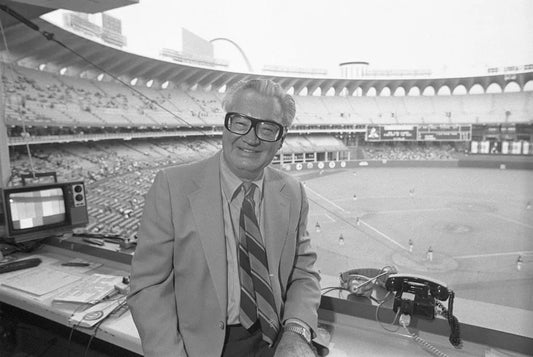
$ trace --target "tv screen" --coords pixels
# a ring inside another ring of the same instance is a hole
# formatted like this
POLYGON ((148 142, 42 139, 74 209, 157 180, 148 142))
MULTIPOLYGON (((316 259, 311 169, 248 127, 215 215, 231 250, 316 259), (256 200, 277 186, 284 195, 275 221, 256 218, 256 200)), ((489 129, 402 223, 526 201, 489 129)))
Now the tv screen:
POLYGON ((0 224, 4 227, 0 231, 0 236, 9 242, 20 243, 63 234, 73 230, 72 228, 85 226, 88 222, 88 214, 85 193, 85 187, 83 181, 53 183, 4 188, 0 190, 2 202, 0 216, 0 224))
POLYGON ((18 230, 39 227, 64 222, 66 217, 65 203, 62 188, 51 188, 34 191, 10 193, 8 197, 12 220, 13 230, 18 230))

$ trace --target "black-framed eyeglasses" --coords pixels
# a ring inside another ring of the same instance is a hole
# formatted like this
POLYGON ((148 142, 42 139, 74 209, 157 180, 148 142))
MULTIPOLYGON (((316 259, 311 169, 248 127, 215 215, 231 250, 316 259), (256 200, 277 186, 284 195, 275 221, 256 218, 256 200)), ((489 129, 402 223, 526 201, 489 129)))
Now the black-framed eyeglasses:
POLYGON ((225 117, 224 125, 227 130, 235 134, 242 135, 246 135, 253 127, 255 130, 255 134, 260 140, 270 142, 276 142, 282 138, 285 130, 284 126, 274 121, 258 119, 242 114, 234 112, 228 112, 225 117))

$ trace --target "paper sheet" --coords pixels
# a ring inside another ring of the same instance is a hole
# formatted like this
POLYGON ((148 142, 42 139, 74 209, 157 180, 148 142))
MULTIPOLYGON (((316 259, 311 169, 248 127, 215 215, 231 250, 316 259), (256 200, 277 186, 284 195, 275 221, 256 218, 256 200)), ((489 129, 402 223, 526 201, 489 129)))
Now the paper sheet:
POLYGON ((81 279, 81 277, 79 276, 45 267, 39 266, 38 267, 30 268, 21 273, 4 280, 1 284, 5 286, 25 292, 33 295, 40 296, 51 292, 81 279))
POLYGON ((115 292, 115 286, 121 282, 122 277, 118 276, 102 274, 94 274, 87 277, 67 290, 54 297, 53 300, 57 302, 88 303, 94 303, 115 292))

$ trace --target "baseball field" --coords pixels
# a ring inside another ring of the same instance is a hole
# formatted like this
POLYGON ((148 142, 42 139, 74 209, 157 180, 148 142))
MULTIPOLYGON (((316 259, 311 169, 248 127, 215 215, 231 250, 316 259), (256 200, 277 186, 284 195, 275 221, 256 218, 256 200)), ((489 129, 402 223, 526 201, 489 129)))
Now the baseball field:
POLYGON ((533 171, 474 168, 364 168, 326 170, 310 173, 299 173, 300 180, 304 182, 310 203, 308 230, 319 256, 317 264, 328 286, 343 271, 356 268, 380 268, 393 264, 400 273, 418 274, 444 282, 455 291, 456 297, 487 302, 529 310, 533 310, 533 171))

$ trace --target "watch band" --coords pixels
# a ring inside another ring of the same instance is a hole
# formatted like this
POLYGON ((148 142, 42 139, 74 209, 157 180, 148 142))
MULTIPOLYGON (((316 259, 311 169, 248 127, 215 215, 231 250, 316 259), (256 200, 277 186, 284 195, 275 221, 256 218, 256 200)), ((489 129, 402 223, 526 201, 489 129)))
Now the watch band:
POLYGON ((284 331, 289 331, 295 333, 299 335, 309 344, 311 344, 311 334, 309 330, 302 326, 298 324, 293 323, 289 323, 284 326, 284 331))

